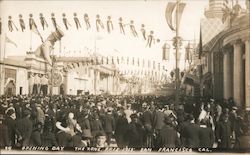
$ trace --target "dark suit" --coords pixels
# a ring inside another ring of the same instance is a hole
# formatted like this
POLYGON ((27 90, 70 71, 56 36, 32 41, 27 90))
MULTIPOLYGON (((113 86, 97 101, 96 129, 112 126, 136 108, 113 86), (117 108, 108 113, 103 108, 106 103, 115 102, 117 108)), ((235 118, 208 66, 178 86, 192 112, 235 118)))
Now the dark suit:
POLYGON ((118 117, 115 130, 115 134, 116 140, 118 147, 126 147, 127 143, 127 139, 126 135, 128 128, 128 122, 125 116, 118 116, 118 117))
POLYGON ((57 146, 57 143, 56 138, 54 134, 54 133, 47 131, 43 133, 41 137, 42 141, 42 146, 52 147, 53 146, 57 146))
POLYGON ((143 147, 143 138, 144 132, 142 124, 140 122, 134 123, 136 122, 132 122, 129 124, 129 128, 128 131, 126 135, 128 138, 128 147, 137 148, 143 147))
POLYGON ((154 113, 153 120, 153 128, 157 131, 161 130, 161 129, 164 125, 165 124, 164 121, 164 113, 159 111, 157 111, 154 113))
POLYGON ((220 139, 221 139, 221 141, 218 146, 218 147, 223 148, 231 148, 231 142, 230 138, 231 134, 231 125, 230 121, 224 122, 221 121, 217 124, 216 129, 216 136, 217 140, 220 139))
POLYGON ((3 147, 8 146, 8 129, 6 125, 4 124, 0 124, 0 147, 3 147))
POLYGON ((113 114, 106 114, 105 118, 104 116, 103 125, 104 130, 106 133, 107 138, 107 142, 109 145, 111 140, 112 134, 112 132, 115 131, 115 120, 112 115, 113 114))
POLYGON ((28 118, 25 117, 21 119, 17 122, 17 128, 20 133, 22 137, 22 146, 29 146, 29 143, 33 128, 32 121, 28 118))
POLYGON ((214 140, 214 136, 213 131, 211 128, 207 127, 200 127, 199 132, 199 139, 200 143, 199 147, 204 148, 212 148, 214 140))
POLYGON ((157 147, 161 147, 174 148, 179 146, 180 142, 178 137, 177 132, 174 128, 168 125, 164 125, 160 131, 159 132, 156 142, 157 147))
POLYGON ((196 124, 192 123, 188 122, 190 123, 186 123, 182 129, 181 134, 184 139, 184 145, 185 147, 194 148, 198 148, 199 146, 199 126, 196 124))
POLYGON ((16 120, 12 119, 11 117, 7 117, 4 123, 5 123, 8 128, 8 136, 9 140, 8 138, 8 143, 12 146, 16 145, 15 144, 15 136, 17 132, 16 127, 16 120))

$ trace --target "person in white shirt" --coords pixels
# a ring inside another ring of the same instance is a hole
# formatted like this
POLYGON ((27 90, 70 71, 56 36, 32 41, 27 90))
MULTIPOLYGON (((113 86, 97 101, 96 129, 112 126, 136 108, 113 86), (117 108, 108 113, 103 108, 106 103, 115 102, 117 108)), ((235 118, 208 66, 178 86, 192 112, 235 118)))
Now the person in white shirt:
POLYGON ((34 78, 34 77, 33 73, 30 73, 29 82, 28 80, 29 84, 29 94, 33 94, 34 78))

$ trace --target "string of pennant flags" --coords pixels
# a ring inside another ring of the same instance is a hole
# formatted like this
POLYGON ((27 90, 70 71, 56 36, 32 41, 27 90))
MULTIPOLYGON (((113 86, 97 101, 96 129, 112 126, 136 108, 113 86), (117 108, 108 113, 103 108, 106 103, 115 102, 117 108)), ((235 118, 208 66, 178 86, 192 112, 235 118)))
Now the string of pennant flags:
MULTIPOLYGON (((70 23, 68 18, 66 14, 62 12, 62 19, 63 24, 62 26, 58 24, 58 19, 56 18, 54 13, 51 13, 51 18, 52 26, 55 30, 56 29, 64 27, 67 31, 68 30, 74 25, 77 30, 81 29, 84 26, 81 24, 84 24, 87 31, 95 26, 96 31, 99 32, 105 29, 105 26, 108 33, 111 34, 115 27, 114 26, 111 16, 107 16, 107 19, 105 23, 102 19, 100 15, 96 15, 95 23, 94 26, 90 23, 90 19, 87 13, 85 13, 83 18, 83 22, 79 19, 77 13, 73 13, 73 22, 75 23, 70 23)), ((39 21, 34 20, 33 14, 29 14, 28 21, 28 27, 24 19, 22 14, 18 14, 18 22, 15 22, 12 17, 13 16, 8 16, 8 20, 7 24, 9 33, 10 32, 19 31, 23 32, 27 29, 29 29, 40 36, 41 40, 43 41, 42 37, 39 31, 38 30, 38 23, 40 23, 41 29, 44 30, 49 28, 48 20, 46 19, 42 13, 40 13, 39 16, 39 21), (17 26, 17 23, 19 23, 19 26, 17 26)), ((138 30, 135 26, 135 21, 131 19, 129 23, 125 23, 125 22, 121 16, 118 20, 118 22, 119 30, 122 35, 126 35, 127 33, 124 29, 128 27, 129 30, 131 34, 135 37, 139 37, 139 31, 140 31, 141 36, 146 42, 146 47, 147 47, 151 48, 153 44, 161 42, 159 38, 158 40, 154 35, 154 31, 153 30, 147 31, 145 27, 146 27, 145 24, 141 24, 141 26, 140 30, 138 30)), ((0 17, 0 34, 2 34, 2 22, 0 17)))
MULTIPOLYGON (((164 72, 160 72, 162 66, 162 69, 166 69, 159 63, 158 62, 158 67, 156 67, 156 63, 157 62, 153 61, 154 66, 153 64, 150 70, 146 69, 145 70, 146 66, 145 64, 143 68, 134 68, 136 69, 131 68, 127 69, 123 68, 119 69, 119 74, 124 75, 130 75, 138 77, 142 77, 144 76, 150 78, 151 78, 152 81, 158 81, 155 79, 160 79, 163 75, 164 77, 164 72)), ((118 59, 117 57, 117 62, 113 61, 112 62, 112 58, 103 57, 99 58, 101 57, 94 59, 94 58, 87 60, 89 61, 74 62, 70 62, 66 64, 65 63, 64 70, 68 70, 67 71, 72 69, 77 70, 75 69, 79 68, 79 72, 85 72, 85 75, 87 71, 86 71, 81 68, 81 67, 85 67, 89 65, 112 64, 119 63, 118 59), (106 58, 106 62, 102 61, 106 58), (111 59, 111 61, 107 61, 110 59, 111 59)), ((151 60, 146 61, 148 62, 147 68, 150 68, 151 60)), ((129 59, 129 57, 126 58, 129 59)), ((144 62, 146 62, 145 59, 144 62)), ((134 59, 133 57, 132 59, 134 59)), ((136 65, 138 65, 137 63, 136 65)), ((139 61, 139 58, 138 59, 139 61)))
POLYGON ((72 66, 68 68, 71 68, 77 66, 79 67, 81 65, 113 65, 118 64, 123 65, 121 64, 127 65, 131 65, 136 67, 147 68, 151 68, 155 70, 161 70, 161 67, 163 67, 160 62, 157 62, 152 60, 148 60, 132 57, 121 57, 117 56, 116 58, 115 56, 109 57, 99 56, 97 57, 87 57, 86 60, 73 63, 71 64, 75 64, 72 66))

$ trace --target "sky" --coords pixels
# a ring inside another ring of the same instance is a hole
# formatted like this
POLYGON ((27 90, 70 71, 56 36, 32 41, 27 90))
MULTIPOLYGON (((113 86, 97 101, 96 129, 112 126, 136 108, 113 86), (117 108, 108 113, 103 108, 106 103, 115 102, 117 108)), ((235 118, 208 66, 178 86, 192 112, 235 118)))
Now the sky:
MULTIPOLYGON (((136 57, 161 61, 162 55, 162 46, 166 40, 168 44, 172 44, 171 40, 175 35, 175 33, 169 29, 165 17, 165 11, 167 4, 170 0, 96 0, 80 0, 68 0, 34 1, 29 0, 25 1, 10 0, 6 1, 0 1, 0 15, 2 19, 4 33, 13 41, 17 44, 17 47, 7 44, 6 47, 6 56, 21 55, 25 55, 30 49, 30 45, 34 51, 41 43, 39 36, 27 29, 21 33, 17 15, 22 14, 27 28, 29 15, 31 12, 33 15, 39 30, 44 39, 54 30, 52 24, 50 14, 55 13, 57 22, 62 28, 65 35, 62 39, 61 44, 61 53, 59 50, 59 43, 56 43, 54 51, 62 55, 81 56, 95 51, 105 56, 115 55, 136 57), (144 24, 147 32, 153 29, 155 38, 159 38, 161 41, 152 45, 152 48, 148 48, 140 32, 141 24, 144 24), (119 17, 123 17, 124 23, 128 23, 133 19, 139 36, 138 38, 133 37, 129 30, 129 26, 125 26, 126 36, 119 33, 118 19, 119 17), (105 29, 100 32, 96 32, 95 25, 95 18, 98 13, 105 26, 105 29), (14 22, 19 29, 19 31, 9 32, 7 29, 8 16, 12 16, 14 22), (43 13, 49 25, 48 29, 44 31, 41 28, 39 17, 39 13, 43 13), (114 27, 114 31, 108 34, 106 29, 106 24, 107 16, 111 16, 114 27), (62 13, 65 13, 71 25, 70 30, 65 30, 62 21, 62 13), (83 21, 83 16, 86 12, 89 16, 91 25, 91 30, 86 30, 85 24, 83 21), (76 30, 73 18, 73 13, 77 13, 79 19, 82 27, 78 30, 76 30)), ((198 43, 200 19, 204 17, 204 10, 208 5, 208 1, 204 0, 181 0, 187 4, 181 19, 180 32, 180 36, 185 40, 194 40, 198 43)), ((171 48, 170 59, 166 64, 170 67, 174 67, 175 63, 174 50, 175 49, 171 48)), ((181 59, 184 59, 184 47, 188 42, 184 40, 181 50, 182 55, 181 59)), ((1 49, 3 52, 3 35, 1 35, 1 49)))

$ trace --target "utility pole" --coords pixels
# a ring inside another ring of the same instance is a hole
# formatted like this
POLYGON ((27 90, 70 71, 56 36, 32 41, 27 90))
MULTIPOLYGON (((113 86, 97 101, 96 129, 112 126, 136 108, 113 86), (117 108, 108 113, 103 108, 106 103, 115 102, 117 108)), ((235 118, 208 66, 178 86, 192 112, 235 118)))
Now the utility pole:
POLYGON ((176 52, 176 56, 175 54, 176 59, 175 70, 175 85, 176 89, 175 96, 175 104, 178 104, 179 100, 179 70, 178 63, 179 59, 178 61, 179 47, 180 43, 179 30, 179 4, 181 0, 177 0, 176 7, 176 35, 174 39, 174 42, 176 42, 175 46, 176 52))

